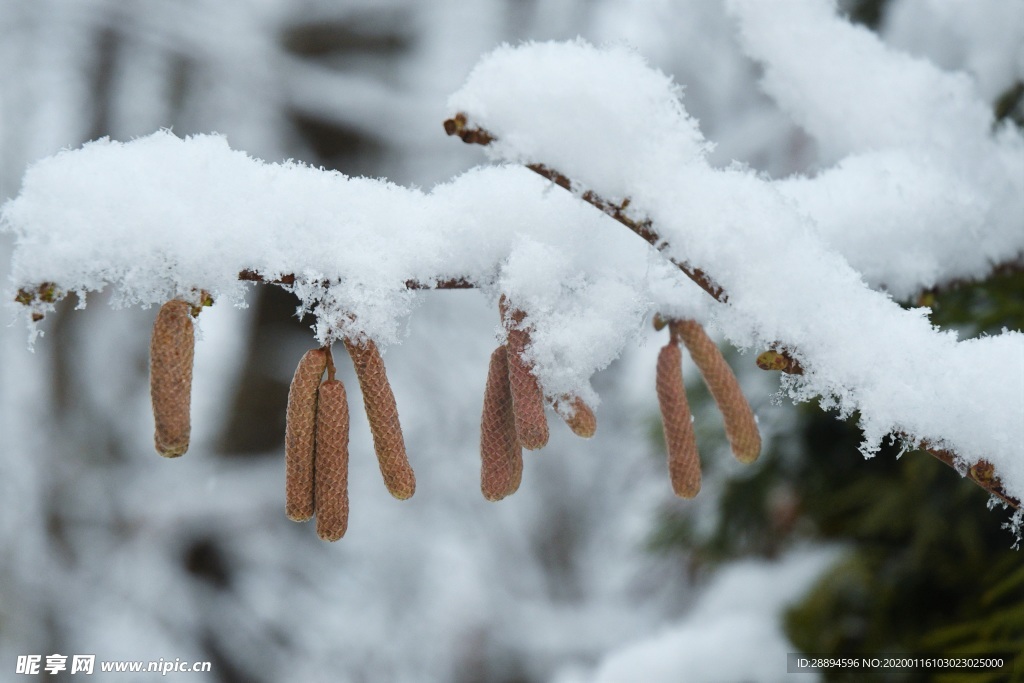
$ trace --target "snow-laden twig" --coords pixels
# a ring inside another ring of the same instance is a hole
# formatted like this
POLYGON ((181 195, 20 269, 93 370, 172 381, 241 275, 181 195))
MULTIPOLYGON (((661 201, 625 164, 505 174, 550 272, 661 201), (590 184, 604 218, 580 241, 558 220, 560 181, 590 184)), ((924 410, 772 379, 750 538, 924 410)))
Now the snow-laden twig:
MULTIPOLYGON (((963 466, 963 460, 951 451, 930 446, 927 442, 921 442, 920 448, 967 477, 1001 501, 1016 509, 1020 508, 1020 500, 1007 493, 1001 480, 994 473, 994 466, 982 457, 969 466, 963 466)), ((630 205, 628 199, 617 205, 602 198, 590 189, 580 193, 580 198, 609 215, 656 247, 666 249, 671 245, 659 235, 651 220, 637 221, 624 215, 624 209, 630 205)), ((486 145, 498 138, 484 129, 467 127, 465 114, 460 113, 451 119, 445 121, 445 129, 449 135, 458 135, 464 142, 486 145)), ((714 285, 704 272, 668 256, 670 261, 711 296, 721 303, 728 303, 728 293, 720 287, 714 285)), ((804 371, 800 363, 787 354, 771 351, 772 357, 762 364, 761 360, 766 354, 759 355, 758 366, 767 370, 778 370, 795 375, 802 375, 804 371)), ((542 164, 534 163, 526 166, 564 189, 571 191, 574 186, 580 187, 561 173, 542 164)), ((912 442, 920 440, 906 435, 901 435, 907 440, 912 442)))
POLYGON ((651 310, 683 307, 682 313, 701 313, 700 292, 656 261, 611 221, 563 193, 549 193, 546 181, 516 166, 476 169, 426 192, 294 164, 267 164, 232 149, 217 135, 181 139, 162 131, 127 143, 100 140, 37 162, 27 171, 19 196, 2 206, 2 225, 15 234, 11 293, 37 317, 51 310, 60 296, 109 290, 115 305, 158 305, 173 298, 196 299, 203 290, 220 304, 243 304, 252 282, 276 283, 297 295, 300 311, 311 314, 319 343, 347 337, 372 339, 383 348, 401 340, 403 323, 418 302, 418 289, 478 289, 496 302, 502 293, 528 314, 534 333, 528 354, 548 397, 577 396, 596 406, 588 378, 616 358, 651 310))
MULTIPOLYGON (((996 130, 956 77, 887 50, 876 40, 828 15, 809 11, 799 30, 819 30, 836 44, 836 66, 819 65, 812 74, 786 81, 805 108, 829 110, 835 79, 855 56, 864 57, 879 82, 913 83, 912 93, 928 93, 921 102, 901 90, 890 99, 883 88, 869 108, 870 124, 846 103, 849 125, 863 127, 848 143, 874 159, 895 155, 925 161, 943 173, 941 182, 914 164, 874 168, 899 186, 913 187, 899 213, 922 242, 915 253, 900 252, 903 236, 887 222, 866 223, 869 243, 838 243, 818 208, 857 203, 868 207, 859 218, 883 212, 892 195, 866 192, 863 183, 836 184, 830 170, 806 180, 802 200, 789 191, 791 184, 768 180, 739 167, 715 170, 706 161, 708 146, 681 105, 678 89, 663 75, 648 68, 638 56, 622 49, 598 50, 585 44, 538 44, 500 49, 481 61, 449 105, 457 115, 445 125, 449 132, 485 145, 489 157, 530 167, 628 226, 696 280, 724 305, 711 308, 709 318, 739 348, 783 348, 804 372, 784 376, 783 386, 797 401, 815 398, 844 416, 859 413, 865 455, 873 455, 887 433, 904 434, 915 445, 926 441, 934 455, 957 453, 954 463, 961 472, 985 471, 973 479, 1005 501, 1016 505, 1024 491, 1024 462, 1018 452, 1024 440, 1024 337, 1020 332, 958 342, 955 333, 934 329, 925 309, 903 310, 884 293, 873 289, 852 263, 874 264, 870 283, 906 293, 962 276, 982 277, 996 262, 1016 260, 1023 248, 1024 140, 1008 127, 996 130), (902 126, 918 121, 936 134, 904 136, 873 133, 889 106, 902 108, 895 124, 902 126), (972 211, 950 213, 943 228, 924 241, 934 219, 928 204, 948 202, 953 195, 972 211)), ((770 22, 766 28, 745 24, 746 31, 785 33, 788 23, 770 22)))
POLYGON ((449 105, 464 116, 447 125, 507 165, 474 170, 428 193, 293 164, 266 164, 232 150, 216 135, 180 140, 163 132, 125 144, 102 140, 39 162, 26 173, 20 196, 3 206, 2 222, 16 237, 12 276, 38 314, 53 306, 56 288, 83 293, 112 287, 116 303, 150 305, 207 291, 219 301, 244 303, 245 279, 279 283, 297 294, 301 311, 315 313, 318 340, 369 338, 381 346, 398 341, 418 288, 472 285, 496 301, 500 293, 525 314, 531 341, 526 356, 548 397, 577 396, 593 406, 589 377, 614 359, 651 311, 712 324, 739 348, 771 348, 790 355, 783 386, 796 401, 816 398, 845 417, 858 411, 868 456, 890 432, 957 455, 962 471, 987 463, 983 476, 1014 502, 1024 493, 1024 419, 1024 335, 1014 332, 964 342, 931 326, 925 309, 903 310, 884 292, 916 291, 958 278, 983 276, 997 262, 1012 262, 1024 249, 1024 141, 1016 131, 993 126, 958 78, 896 54, 807 0, 795 0, 793 27, 827 36, 830 59, 808 71, 786 51, 803 49, 786 20, 756 20, 758 3, 734 2, 750 52, 768 61, 768 85, 812 133, 836 128, 838 164, 813 178, 772 181, 738 166, 718 170, 707 163, 709 145, 682 106, 678 87, 625 48, 599 50, 579 42, 503 48, 482 60, 449 105), (833 91, 852 60, 863 60, 881 87, 864 116, 850 103, 864 95, 865 81, 850 81, 850 93, 833 91), (680 269, 674 268, 615 225, 626 224, 680 269), (519 166, 524 165, 603 210, 599 213, 519 166), (942 229, 932 235, 935 205, 948 207, 942 229), (895 108, 895 134, 875 131, 895 108), (842 239, 856 224, 869 238, 842 239), (900 218, 900 233, 884 217, 892 210, 900 218), (891 180, 886 189, 865 181, 878 176, 891 180), (713 297, 705 298, 678 270, 713 297))

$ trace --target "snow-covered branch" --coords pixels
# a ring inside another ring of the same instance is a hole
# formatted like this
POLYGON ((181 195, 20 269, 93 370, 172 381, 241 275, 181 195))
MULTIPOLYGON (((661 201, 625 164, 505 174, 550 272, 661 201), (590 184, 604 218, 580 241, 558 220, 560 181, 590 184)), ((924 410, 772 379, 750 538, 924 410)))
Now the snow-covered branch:
MULTIPOLYGON (((994 472, 994 467, 988 460, 981 458, 968 465, 954 453, 944 449, 931 446, 927 441, 902 433, 893 435, 905 442, 916 443, 922 449, 967 477, 1004 503, 1016 509, 1020 508, 1020 500, 1007 493, 1001 480, 994 472)), ((581 199, 594 206, 621 223, 655 247, 661 249, 669 246, 649 220, 637 221, 628 217, 624 211, 629 205, 628 198, 619 205, 604 199, 589 189, 580 194, 581 199)), ((768 350, 757 357, 757 366, 764 370, 776 370, 792 375, 802 375, 805 369, 788 351, 768 350)), ((484 129, 468 127, 465 114, 460 113, 445 122, 445 130, 450 135, 456 135, 469 144, 489 144, 497 138, 484 129)), ((667 257, 678 268, 716 300, 722 303, 728 303, 728 294, 724 289, 713 284, 704 272, 683 262, 667 257)), ((537 163, 526 166, 561 187, 570 191, 578 185, 557 171, 537 163)))
MULTIPOLYGON (((765 63, 765 87, 836 161, 813 177, 770 180, 739 165, 717 169, 707 161, 711 146, 682 106, 681 89, 626 48, 597 49, 581 42, 504 47, 483 59, 450 102, 449 132, 482 144, 499 165, 473 170, 427 192, 290 163, 268 165, 232 149, 218 136, 177 137, 165 131, 126 144, 101 140, 38 162, 26 174, 20 195, 3 207, 2 221, 16 236, 14 287, 32 292, 43 283, 83 294, 110 287, 117 303, 150 305, 207 291, 218 301, 242 304, 248 280, 275 282, 295 293, 301 312, 314 314, 318 341, 368 338, 383 346, 397 342, 421 288, 472 286, 523 311, 532 338, 525 355, 548 397, 577 396, 594 405, 588 378, 616 357, 651 312, 710 324, 741 349, 785 351, 804 372, 783 377, 783 388, 796 400, 814 399, 846 416, 858 413, 869 456, 890 433, 956 456, 954 463, 1012 503, 1024 496, 1024 335, 1018 332, 964 341, 931 325, 927 309, 903 309, 892 300, 961 278, 978 278, 1024 254, 1024 140, 1016 129, 998 126, 965 79, 893 51, 810 0, 796 0, 767 12, 762 2, 732 1, 748 53, 765 63), (621 229, 622 222, 656 247, 656 252, 621 229), (562 193, 527 168, 572 191, 562 193)), ((49 297, 26 298, 37 315, 52 307, 52 288, 49 297)))
POLYGON ((957 77, 892 52, 867 33, 818 10, 819 3, 789 3, 782 17, 756 19, 758 3, 734 3, 749 43, 776 45, 763 53, 779 59, 768 64, 769 83, 801 104, 811 130, 823 119, 833 128, 854 127, 847 146, 860 152, 813 178, 774 182, 739 167, 715 169, 706 162, 707 144, 681 105, 678 88, 627 50, 596 50, 584 44, 548 44, 499 50, 481 62, 449 104, 468 128, 485 130, 491 158, 543 168, 579 195, 616 207, 673 261, 704 274, 722 289, 728 305, 713 308, 709 320, 740 348, 783 347, 796 357, 805 372, 784 377, 784 386, 797 400, 822 396, 822 405, 848 416, 858 411, 869 455, 889 433, 958 453, 962 469, 986 459, 1012 499, 1021 497, 1024 469, 1017 452, 1024 439, 1024 338, 1019 332, 958 342, 955 333, 937 330, 928 322, 926 309, 905 310, 869 283, 905 295, 951 278, 985 275, 997 262, 1016 260, 1024 249, 1024 140, 1009 127, 992 131, 992 118, 957 77), (842 80, 851 59, 866 60, 879 87, 874 92, 828 87, 842 80), (819 32, 830 45, 825 60, 790 53, 806 43, 791 31, 819 32), (885 192, 852 176, 837 184, 845 169, 854 167, 897 188, 885 192), (868 238, 840 240, 854 227, 835 206, 861 206, 852 215, 868 238), (887 213, 899 197, 901 232, 890 222, 870 219, 887 213), (890 107, 896 127, 909 133, 876 132, 885 120, 890 107), (943 211, 940 230, 933 209, 952 200, 963 211, 943 211), (872 101, 860 119, 855 103, 870 93, 872 101), (903 247, 908 231, 917 249, 910 254, 903 247), (868 278, 851 264, 863 262, 868 278), (797 66, 814 63, 810 74, 797 66))
MULTIPOLYGON (((546 191, 547 182, 522 168, 479 168, 427 193, 376 180, 352 178, 295 164, 267 165, 229 148, 222 138, 204 135, 183 140, 163 131, 129 143, 99 141, 36 163, 26 174, 21 195, 4 206, 3 221, 17 235, 12 267, 16 287, 34 291, 40 283, 54 283, 59 291, 84 293, 111 288, 116 305, 155 305, 175 297, 192 299, 203 289, 220 303, 242 304, 249 280, 275 281, 294 292, 303 311, 315 313, 317 340, 367 337, 385 346, 400 340, 402 323, 417 302, 416 288, 461 284, 479 287, 496 302, 502 292, 529 314, 535 332, 530 352, 548 396, 579 395, 593 402, 587 378, 616 357, 632 331, 638 329, 653 300, 652 284, 670 290, 682 280, 669 269, 659 269, 645 250, 608 220, 566 194, 546 191)), ((52 305, 52 294, 32 301, 33 310, 42 314, 52 305)))

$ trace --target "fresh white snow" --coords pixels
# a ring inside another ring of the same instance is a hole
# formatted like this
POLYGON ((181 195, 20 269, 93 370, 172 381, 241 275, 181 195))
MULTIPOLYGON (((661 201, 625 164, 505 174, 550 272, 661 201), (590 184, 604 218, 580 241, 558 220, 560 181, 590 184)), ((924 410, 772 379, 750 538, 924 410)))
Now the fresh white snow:
POLYGON ((495 160, 545 164, 574 180, 576 191, 592 190, 615 203, 629 197, 631 217, 652 220, 669 256, 703 270, 728 293, 728 306, 714 307, 710 321, 740 348, 763 349, 777 343, 791 350, 806 370, 804 376, 784 378, 784 386, 795 399, 815 398, 849 416, 858 410, 866 454, 875 453, 883 436, 894 432, 952 449, 970 463, 988 459, 1012 496, 1024 494, 1024 461, 1018 456, 1024 433, 1024 334, 1008 331, 996 337, 957 342, 955 333, 934 329, 924 309, 904 310, 883 291, 873 289, 852 263, 877 261, 873 283, 897 282, 903 294, 1020 258, 1024 245, 1024 146, 1020 134, 1007 127, 991 133, 992 119, 958 78, 888 49, 869 33, 841 22, 817 3, 793 2, 780 14, 799 13, 800 22, 758 20, 760 3, 734 3, 749 43, 780 59, 769 71, 768 83, 807 111, 808 127, 820 119, 833 128, 853 127, 847 146, 875 156, 852 157, 849 165, 813 178, 778 183, 740 167, 715 169, 706 162, 706 149, 670 81, 625 51, 601 50, 579 42, 502 48, 483 59, 448 106, 498 138, 487 150, 495 160), (815 217, 814 207, 827 217, 836 205, 881 203, 856 214, 862 217, 881 214, 899 190, 867 194, 863 183, 841 184, 842 175, 874 175, 880 169, 861 168, 884 160, 900 181, 914 189, 900 195, 921 209, 912 229, 923 243, 914 253, 899 249, 908 239, 888 221, 863 226, 867 240, 835 240, 815 217), (879 83, 895 78, 897 98, 878 90, 863 116, 852 112, 852 103, 869 91, 854 92, 845 103, 814 94, 832 92, 824 81, 838 78, 866 56, 879 83), (829 57, 804 74, 798 66, 810 60, 794 58, 804 33, 819 30, 830 42, 829 57), (887 122, 885 106, 899 111, 891 125, 910 130, 916 121, 933 133, 890 137, 872 132, 887 122), (968 207, 943 216, 949 225, 931 231, 934 209, 951 203, 968 207), (932 173, 917 173, 915 158, 932 160, 932 173), (915 272, 910 280, 889 275, 905 265, 915 272), (588 100, 586 111, 565 106, 565 101, 588 100), (929 94, 907 100, 907 91, 929 94))
MULTIPOLYGON (((126 659, 209 656, 208 637, 244 675, 322 680, 390 675, 398 681, 450 680, 467 670, 543 681, 571 661, 596 662, 570 681, 617 681, 635 670, 676 680, 784 668, 778 608, 812 580, 814 562, 741 563, 696 592, 688 615, 678 600, 690 587, 675 560, 643 551, 643 542, 670 493, 642 426, 653 410, 654 334, 598 379, 606 400, 597 437, 584 443, 554 428, 548 452, 528 462, 522 491, 497 507, 479 500, 476 431, 487 355, 502 335, 495 302, 502 291, 529 312, 538 367, 549 393, 589 393, 588 377, 620 353, 652 310, 707 321, 744 348, 789 342, 811 373, 788 386, 798 399, 826 392, 834 405, 864 410, 869 445, 890 425, 957 446, 968 458, 1003 453, 998 472, 1020 497, 1012 447, 1020 441, 1024 356, 1018 333, 966 343, 932 330, 923 311, 899 312, 880 291, 902 298, 959 277, 979 277, 1021 251, 1024 168, 1019 132, 991 128, 990 103, 1024 74, 1024 5, 1003 0, 893 0, 877 38, 840 20, 826 0, 544 3, 515 16, 505 3, 383 3, 416 38, 387 74, 290 54, 280 38, 298 24, 344 22, 361 9, 265 0, 255 5, 198 0, 109 12, 108 3, 15 3, 1 10, 0 85, 0 195, 22 194, 4 208, 0 271, 14 289, 48 280, 92 295, 90 310, 38 325, 53 333, 28 357, 18 330, 1 337, 9 362, 0 366, 5 604, 5 657, 64 646, 126 659), (398 505, 382 489, 365 422, 353 421, 351 537, 330 548, 282 518, 280 460, 217 458, 234 378, 251 371, 243 342, 253 321, 238 270, 297 274, 300 304, 315 310, 308 344, 288 337, 272 361, 282 382, 315 335, 368 334, 383 344, 422 491, 398 505), (146 333, 154 311, 110 310, 94 302, 148 306, 199 287, 215 292, 219 304, 201 315, 194 398, 194 457, 163 465, 151 452, 145 373, 146 333), (430 186, 480 160, 481 151, 442 137, 439 121, 460 108, 502 137, 490 153, 515 164, 467 172, 426 192, 291 164, 264 164, 231 147, 269 160, 304 154, 289 120, 296 113, 388 139, 391 178, 430 186), (707 269, 729 291, 729 307, 714 301, 623 227, 516 165, 532 159, 546 163, 653 218, 681 259, 707 269), (502 80, 470 83, 445 111, 444 97, 501 37, 566 37, 581 31, 600 45, 545 43, 501 50, 480 64, 502 80), (182 567, 182 557, 198 538, 218 549, 233 579, 230 591, 217 591, 182 567), (470 276, 483 292, 410 293, 403 280, 470 276), (107 31, 117 35, 108 97, 97 91, 93 75, 107 31), (95 134, 100 106, 114 137, 41 160, 20 180, 26 164, 95 134), (760 93, 749 56, 764 65, 760 93), (818 162, 809 176, 781 177, 818 162), (649 70, 640 53, 675 78, 649 70), (727 655, 735 669, 708 668, 727 655), (553 547, 566 566, 548 566, 553 547), (624 37, 638 49, 604 44, 624 37)), ((750 363, 739 372, 770 436, 769 375, 749 376, 750 363)), ((711 477, 694 511, 707 524, 717 503, 711 477)))
MULTIPOLYGON (((736 562, 723 569, 710 583, 685 618, 656 634, 636 642, 625 644, 602 660, 592 671, 566 670, 554 683, 675 683, 681 680, 709 683, 731 683, 738 681, 774 682, 792 680, 787 671, 787 654, 794 651, 780 628, 785 609, 798 600, 808 587, 839 555, 836 547, 794 551, 775 562, 752 560, 736 562), (733 643, 726 655, 719 646, 722 642, 733 643)), ((810 682, 821 680, 814 672, 807 672, 800 678, 810 682)))
POLYGON ((902 295, 1018 257, 1024 246, 1024 140, 1008 127, 992 132, 991 116, 963 78, 887 48, 871 33, 841 21, 817 3, 800 1, 765 15, 761 3, 732 2, 747 49, 767 62, 765 86, 812 134, 831 141, 842 162, 815 177, 772 181, 741 167, 713 168, 706 161, 710 146, 683 108, 680 88, 626 47, 598 49, 582 41, 503 47, 483 58, 448 106, 498 137, 486 152, 506 164, 544 163, 612 202, 630 201, 630 216, 652 220, 668 255, 701 269, 726 291, 729 305, 701 309, 697 294, 622 227, 517 165, 475 169, 427 192, 295 164, 265 164, 229 147, 220 136, 176 137, 165 130, 124 144, 104 139, 41 161, 28 169, 20 196, 3 206, 3 223, 17 235, 12 277, 19 287, 48 282, 83 293, 112 286, 117 302, 148 305, 205 291, 239 304, 247 286, 236 277, 248 269, 270 280, 292 273, 302 310, 314 313, 318 341, 366 335, 383 344, 396 343, 417 296, 406 285, 462 278, 526 311, 533 333, 532 358, 548 396, 576 394, 596 403, 588 378, 616 357, 652 310, 685 311, 719 328, 744 350, 784 344, 807 371, 783 382, 795 399, 817 398, 847 416, 858 410, 868 455, 892 432, 955 450, 968 463, 990 460, 1011 496, 1024 494, 1024 463, 1017 454, 1024 433, 1024 336, 1017 332, 963 342, 932 327, 924 309, 905 310, 872 285, 891 284, 902 295), (842 80, 843 88, 820 88, 824 80, 842 80))

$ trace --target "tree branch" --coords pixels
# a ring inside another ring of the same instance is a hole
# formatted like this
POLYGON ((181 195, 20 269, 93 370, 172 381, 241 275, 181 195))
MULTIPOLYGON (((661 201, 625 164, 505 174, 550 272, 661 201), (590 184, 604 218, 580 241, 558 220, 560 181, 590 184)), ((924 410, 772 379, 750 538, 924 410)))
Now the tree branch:
POLYGON ((1022 502, 1006 493, 999 478, 994 476, 994 468, 992 464, 983 458, 966 469, 959 465, 957 455, 949 451, 932 447, 924 442, 920 448, 966 477, 1009 506, 1019 510, 1022 502))
MULTIPOLYGON (((622 224, 663 253, 667 244, 654 229, 651 220, 637 221, 630 218, 625 212, 630 203, 628 198, 619 205, 602 198, 594 192, 587 190, 580 196, 584 200, 622 224)), ((485 146, 496 139, 493 135, 483 129, 467 127, 467 120, 464 114, 460 113, 444 122, 444 129, 449 136, 455 135, 468 144, 477 144, 485 146)), ((666 258, 670 261, 713 298, 723 303, 727 303, 727 296, 723 289, 712 281, 702 270, 677 261, 666 255, 666 258)), ((527 168, 565 189, 572 192, 572 181, 557 171, 541 164, 527 164, 527 168)))
MULTIPOLYGON (((34 288, 22 288, 18 290, 14 298, 15 302, 27 306, 31 306, 36 302, 53 304, 62 299, 66 292, 60 289, 56 283, 45 282, 34 288)), ((474 289, 478 286, 466 277, 457 277, 425 283, 414 279, 406 280, 404 284, 407 289, 416 290, 474 289)), ((238 280, 285 286, 293 286, 297 277, 293 274, 285 274, 277 278, 268 279, 253 270, 245 269, 238 274, 238 280)), ((36 312, 33 316, 33 322, 40 322, 43 318, 42 313, 36 312)))
MULTIPOLYGON (((983 458, 965 469, 958 464, 959 456, 949 451, 929 446, 927 442, 923 442, 921 448, 1014 509, 1020 509, 1021 502, 1006 493, 999 478, 994 475, 994 466, 983 458)), ((620 205, 609 201, 587 189, 579 197, 627 227, 664 254, 667 243, 657 232, 650 220, 636 221, 625 214, 630 201, 627 197, 620 205)), ((467 117, 463 112, 444 122, 444 129, 449 136, 457 136, 468 144, 488 145, 498 138, 484 129, 469 127, 467 117)), ((728 302, 728 294, 700 269, 666 256, 669 260, 713 298, 722 303, 728 302)), ((770 351, 758 356, 758 364, 762 369, 783 371, 792 374, 803 374, 803 367, 785 351, 770 351)), ((561 173, 542 164, 527 164, 526 167, 566 190, 572 191, 573 182, 561 173)), ((1018 268, 1019 264, 1009 264, 1007 268, 1018 268)))
MULTIPOLYGON (((463 277, 435 281, 431 283, 424 283, 414 279, 406 280, 404 284, 407 289, 416 290, 468 289, 476 288, 476 284, 463 277)), ((238 276, 238 280, 290 286, 294 284, 296 278, 294 274, 285 274, 278 278, 269 280, 252 270, 242 270, 238 276)))

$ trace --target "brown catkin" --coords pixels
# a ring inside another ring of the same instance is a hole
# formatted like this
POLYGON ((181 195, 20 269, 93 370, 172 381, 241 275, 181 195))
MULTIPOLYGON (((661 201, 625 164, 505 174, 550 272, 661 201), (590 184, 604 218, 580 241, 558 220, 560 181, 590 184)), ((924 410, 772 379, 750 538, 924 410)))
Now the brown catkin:
MULTIPOLYGON (((516 429, 519 441, 523 447, 529 450, 540 449, 546 445, 549 437, 549 431, 544 408, 544 397, 537 378, 532 371, 532 367, 524 358, 525 349, 530 345, 529 330, 510 328, 507 334, 507 345, 509 376, 514 406, 516 429)), ((507 325, 520 323, 524 317, 524 312, 515 310, 506 321, 507 325)))
POLYGON ((730 443, 733 454, 741 462, 752 463, 760 453, 761 441, 757 423, 735 375, 714 342, 699 323, 693 320, 683 320, 673 324, 674 329, 689 351, 723 416, 726 435, 730 443))
POLYGON ((289 389, 286 418, 286 516, 295 521, 306 521, 314 515, 314 452, 316 429, 318 388, 327 364, 327 355, 325 349, 318 348, 307 351, 298 364, 289 389))
POLYGON ((575 434, 583 438, 590 438, 595 434, 597 426, 596 417, 591 408, 578 396, 559 403, 558 410, 566 423, 575 434))
POLYGON ((400 500, 409 498, 415 493, 415 475, 408 461, 395 398, 387 378, 383 360, 373 340, 358 344, 346 340, 345 344, 352 359, 363 396, 365 408, 373 437, 374 445, 385 484, 392 495, 400 500))
POLYGON ((523 468, 522 448, 518 441, 515 425, 515 418, 508 370, 507 349, 502 345, 491 354, 481 421, 481 489, 485 498, 490 501, 497 501, 515 492, 521 483, 523 468))
POLYGON ((191 314, 192 306, 185 301, 173 300, 164 304, 159 311, 153 328, 150 350, 150 374, 151 394, 155 424, 155 445, 157 452, 166 457, 178 457, 188 450, 190 435, 190 404, 195 340, 191 314))
POLYGON ((507 299, 503 294, 499 301, 499 310, 507 332, 507 359, 517 435, 518 440, 522 447, 532 451, 545 446, 550 436, 544 408, 544 396, 531 365, 524 360, 524 353, 530 342, 529 330, 516 328, 525 318, 525 312, 519 309, 510 309, 507 299))
POLYGON ((701 480, 700 464, 690 410, 688 405, 682 375, 682 354, 677 344, 671 342, 661 349, 657 362, 656 387, 661 413, 668 456, 669 475, 674 492, 683 498, 694 498, 700 490, 701 480))
POLYGON ((336 541, 346 533, 349 512, 348 485, 348 466, 349 416, 346 393, 342 381, 334 379, 323 382, 319 387, 316 414, 315 484, 315 507, 317 535, 326 541, 336 541))

